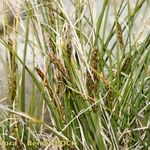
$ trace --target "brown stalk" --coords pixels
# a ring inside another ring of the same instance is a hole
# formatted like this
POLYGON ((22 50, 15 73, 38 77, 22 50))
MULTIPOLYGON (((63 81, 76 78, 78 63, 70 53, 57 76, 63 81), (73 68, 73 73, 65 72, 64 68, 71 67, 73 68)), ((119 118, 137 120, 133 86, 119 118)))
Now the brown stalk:
POLYGON ((63 75, 64 77, 68 78, 68 74, 65 67, 62 65, 61 61, 57 58, 56 57, 56 56, 49 52, 48 55, 50 59, 50 60, 58 69, 63 75))
POLYGON ((59 103, 60 102, 58 102, 53 90, 49 84, 47 79, 46 78, 46 77, 44 73, 39 67, 35 67, 36 72, 37 72, 41 79, 44 83, 44 85, 47 89, 54 103, 54 104, 58 110, 59 114, 60 114, 61 118, 63 118, 63 114, 64 114, 59 103))
POLYGON ((72 38, 70 26, 69 26, 67 31, 66 40, 67 41, 66 44, 66 53, 69 61, 71 61, 72 49, 73 48, 72 45, 72 38))
POLYGON ((17 84, 16 77, 16 65, 14 51, 13 46, 13 42, 10 38, 8 42, 9 53, 10 51, 10 56, 11 70, 9 81, 8 83, 9 87, 9 91, 10 101, 10 105, 12 105, 16 97, 17 84))
POLYGON ((124 47, 123 36, 123 32, 120 24, 117 20, 117 24, 118 36, 119 44, 121 49, 125 48, 124 47))
POLYGON ((95 98, 96 92, 97 94, 98 86, 99 79, 96 72, 98 71, 98 65, 99 61, 98 50, 97 48, 94 48, 92 52, 91 61, 92 73, 93 79, 89 73, 87 73, 87 89, 90 97, 95 98))

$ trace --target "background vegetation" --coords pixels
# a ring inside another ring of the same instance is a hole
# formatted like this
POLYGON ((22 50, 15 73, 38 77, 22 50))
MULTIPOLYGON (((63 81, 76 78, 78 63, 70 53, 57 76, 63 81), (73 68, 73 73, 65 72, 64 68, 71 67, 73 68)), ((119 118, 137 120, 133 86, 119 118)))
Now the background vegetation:
POLYGON ((69 5, 65 6, 65 1, 57 0, 33 0, 27 2, 23 5, 22 18, 19 16, 20 12, 16 14, 14 22, 12 26, 5 25, 5 34, 0 40, 0 42, 4 49, 4 54, 0 54, 1 65, 5 71, 6 82, 4 86, 2 82, 0 85, 7 88, 1 88, 0 110, 0 144, 2 149, 50 149, 51 143, 57 140, 66 141, 71 141, 75 144, 65 145, 63 149, 95 150, 116 149, 146 149, 150 148, 150 83, 150 34, 149 30, 150 26, 150 0, 134 0, 136 1, 122 0, 118 1, 114 0, 95 1, 85 0, 69 0, 69 5), (28 146, 29 139, 36 142, 43 141, 50 141, 49 145, 43 146, 36 145, 28 146), (15 146, 9 143, 17 142, 15 146), (4 89, 8 91, 4 95, 4 89))

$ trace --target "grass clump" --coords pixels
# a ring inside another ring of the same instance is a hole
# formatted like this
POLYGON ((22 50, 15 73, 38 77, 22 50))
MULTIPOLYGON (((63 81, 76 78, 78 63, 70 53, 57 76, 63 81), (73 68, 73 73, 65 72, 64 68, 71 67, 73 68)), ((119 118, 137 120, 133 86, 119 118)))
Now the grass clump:
POLYGON ((0 56, 1 62, 6 74, 7 86, 6 90, 8 91, 0 100, 0 146, 4 149, 31 149, 50 148, 54 146, 64 149, 85 149, 89 150, 122 149, 146 149, 150 148, 150 144, 149 140, 150 134, 150 120, 149 116, 150 104, 150 51, 149 12, 149 5, 148 1, 142 0, 136 0, 131 2, 128 0, 115 1, 117 0, 90 1, 78 0, 75 1, 71 0, 66 3, 58 0, 50 1, 46 0, 34 1, 29 1, 24 4, 25 20, 22 25, 22 19, 18 20, 18 25, 15 23, 11 28, 14 33, 9 33, 7 29, 0 41, 5 49, 5 57, 0 56), (100 7, 96 12, 96 6, 100 7), (20 55, 20 48, 23 49, 20 55), (17 27, 21 25, 21 30, 17 27), (2 103, 3 101, 7 104, 2 103))

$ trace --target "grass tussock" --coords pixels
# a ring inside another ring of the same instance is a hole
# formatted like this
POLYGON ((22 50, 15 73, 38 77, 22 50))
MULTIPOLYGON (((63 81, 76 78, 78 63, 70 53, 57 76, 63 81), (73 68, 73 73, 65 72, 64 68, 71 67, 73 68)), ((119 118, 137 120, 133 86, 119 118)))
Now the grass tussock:
POLYGON ((2 87, 0 90, 0 149, 37 149, 57 147, 61 149, 71 150, 76 149, 80 150, 135 149, 150 149, 150 91, 150 34, 149 30, 150 22, 150 10, 149 1, 141 0, 133 0, 135 1, 123 0, 119 1, 113 0, 94 1, 86 0, 70 0, 67 5, 64 1, 58 0, 51 1, 45 0, 36 1, 32 0, 24 3, 23 8, 23 14, 22 18, 16 15, 14 24, 10 26, 5 23, 4 34, 0 39, 0 43, 4 50, 4 54, 0 53, 0 66, 5 72, 4 77, 7 82, 2 82, 0 77, 0 87, 5 86, 5 94, 2 87), (66 143, 70 144, 62 144, 62 141, 66 143), (43 142, 47 142, 44 146, 43 142))

